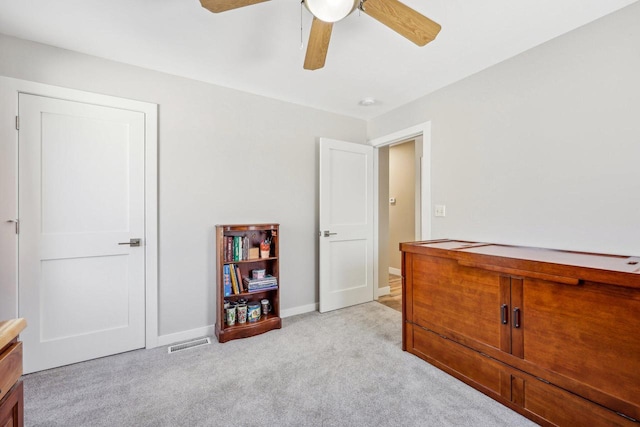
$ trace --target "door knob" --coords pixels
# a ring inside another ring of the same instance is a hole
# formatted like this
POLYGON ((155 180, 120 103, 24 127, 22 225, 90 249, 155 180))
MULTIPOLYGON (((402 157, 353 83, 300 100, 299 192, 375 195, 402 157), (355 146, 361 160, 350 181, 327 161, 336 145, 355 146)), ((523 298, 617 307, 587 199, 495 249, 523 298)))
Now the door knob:
POLYGON ((131 238, 129 242, 121 242, 117 244, 120 245, 129 245, 132 247, 137 247, 141 246, 141 239, 139 238, 131 238))
POLYGON ((332 235, 336 235, 338 233, 332 233, 328 230, 325 230, 324 233, 324 237, 328 237, 332 235))

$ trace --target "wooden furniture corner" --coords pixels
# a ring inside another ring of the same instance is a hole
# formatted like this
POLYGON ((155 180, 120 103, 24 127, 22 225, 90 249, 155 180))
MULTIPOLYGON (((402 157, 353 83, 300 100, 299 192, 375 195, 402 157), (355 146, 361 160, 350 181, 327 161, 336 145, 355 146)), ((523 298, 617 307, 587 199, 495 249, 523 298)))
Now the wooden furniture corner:
POLYGON ((20 318, 0 322, 0 426, 5 427, 20 427, 24 425, 23 385, 20 378, 23 372, 22 357, 22 342, 18 341, 18 337, 20 333, 26 326, 26 321, 20 318))

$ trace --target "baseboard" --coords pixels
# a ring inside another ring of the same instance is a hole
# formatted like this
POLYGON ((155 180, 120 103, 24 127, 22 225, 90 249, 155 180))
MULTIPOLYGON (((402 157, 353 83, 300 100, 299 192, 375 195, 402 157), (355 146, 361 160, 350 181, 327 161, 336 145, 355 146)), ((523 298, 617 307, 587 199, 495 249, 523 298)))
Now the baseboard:
POLYGON ((291 317, 292 316, 306 313, 316 311, 318 310, 318 303, 313 303, 315 304, 311 304, 295 307, 288 309, 281 310, 280 315, 281 318, 291 317))
POLYGON ((191 340, 196 338, 200 338, 208 336, 215 336, 214 325, 213 325, 203 327, 180 332, 171 334, 163 335, 159 336, 157 340, 157 346, 162 346, 174 344, 179 342, 191 340))
POLYGON ((395 274, 393 275, 401 276, 401 269, 390 267, 389 266, 388 270, 390 274, 395 274))
MULTIPOLYGON (((157 346, 171 345, 179 342, 186 341, 207 336, 214 336, 214 325, 203 327, 166 335, 159 336, 157 340, 157 346)), ((281 318, 289 317, 300 314, 316 311, 318 310, 318 303, 295 307, 289 309, 281 310, 281 318)))
POLYGON ((377 298, 378 297, 390 294, 390 286, 384 286, 386 287, 382 287, 378 288, 377 294, 377 298))

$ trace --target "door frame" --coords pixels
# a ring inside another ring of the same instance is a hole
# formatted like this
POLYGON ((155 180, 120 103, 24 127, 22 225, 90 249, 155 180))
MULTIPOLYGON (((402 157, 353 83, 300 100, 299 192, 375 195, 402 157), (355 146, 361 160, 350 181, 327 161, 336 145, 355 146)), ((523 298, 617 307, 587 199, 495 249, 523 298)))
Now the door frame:
MULTIPOLYGON (((0 179, 14 182, 16 190, 14 199, 8 201, 10 206, 6 212, 13 212, 13 217, 17 219, 18 211, 17 188, 18 184, 17 169, 18 132, 15 124, 18 113, 18 95, 22 93, 129 110, 143 113, 145 118, 144 191, 145 221, 144 244, 145 256, 145 348, 152 348, 158 346, 158 148, 158 105, 150 103, 88 92, 6 77, 0 75, 0 94, 11 94, 11 96, 0 97, 0 123, 0 143, 7 146, 0 147, 2 151, 13 154, 4 161, 13 163, 7 176, 1 175, 0 179)), ((0 284, 0 291, 4 295, 12 296, 15 302, 13 313, 0 312, 0 317, 18 317, 18 293, 19 279, 17 275, 17 251, 18 239, 13 243, 8 243, 6 248, 0 248, 15 255, 15 260, 11 260, 15 269, 12 283, 0 284)), ((0 218, 3 223, 6 218, 0 218)))
POLYGON ((431 194, 431 121, 427 121, 411 127, 405 128, 389 134, 369 140, 369 144, 374 147, 374 227, 374 270, 374 300, 381 296, 379 285, 380 280, 379 273, 379 252, 380 248, 379 231, 379 217, 378 212, 380 200, 379 148, 406 141, 418 137, 422 136, 422 149, 420 165, 420 169, 415 172, 420 175, 420 203, 421 211, 419 221, 420 240, 428 240, 431 236, 432 211, 431 194))

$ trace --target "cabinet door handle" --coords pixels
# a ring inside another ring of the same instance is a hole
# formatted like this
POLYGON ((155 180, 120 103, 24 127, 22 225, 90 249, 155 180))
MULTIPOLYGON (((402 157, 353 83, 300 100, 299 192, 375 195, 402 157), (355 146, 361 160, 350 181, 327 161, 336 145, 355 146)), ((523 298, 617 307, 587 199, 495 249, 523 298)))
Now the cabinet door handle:
POLYGON ((516 307, 513 311, 513 327, 516 328, 520 328, 521 321, 520 316, 520 308, 516 307))
POLYGON ((504 324, 508 324, 508 305, 506 304, 502 304, 501 307, 501 323, 504 324))

